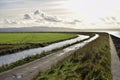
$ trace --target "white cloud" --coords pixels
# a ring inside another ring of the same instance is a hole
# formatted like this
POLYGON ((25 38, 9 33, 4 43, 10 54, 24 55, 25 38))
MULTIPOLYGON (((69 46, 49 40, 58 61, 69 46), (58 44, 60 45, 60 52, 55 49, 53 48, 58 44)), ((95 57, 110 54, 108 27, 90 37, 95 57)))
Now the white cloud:
MULTIPOLYGON (((112 16, 102 17, 97 20, 92 21, 90 22, 84 19, 83 20, 78 18, 79 19, 69 18, 62 18, 59 16, 49 15, 44 12, 40 10, 35 10, 34 12, 28 13, 23 14, 20 18, 19 16, 18 19, 14 18, 9 19, 5 18, 7 19, 1 19, 0 22, 0 27, 25 27, 38 26, 42 26, 57 27, 65 27, 78 28, 82 29, 86 28, 84 29, 89 28, 111 28, 115 25, 120 25, 120 21, 118 17, 112 16)), ((117 26, 115 27, 113 28, 120 28, 117 26)))
POLYGON ((77 23, 81 23, 81 21, 76 19, 65 19, 64 17, 64 19, 57 16, 49 15, 43 12, 44 11, 37 10, 36 11, 29 13, 24 14, 23 17, 24 18, 14 19, 6 19, 2 20, 2 23, 0 23, 0 26, 8 26, 6 27, 10 26, 9 27, 13 26, 11 27, 16 26, 21 26, 19 27, 24 26, 22 27, 29 26, 45 26, 43 25, 48 26, 60 26, 58 27, 64 26, 68 26, 75 25, 77 23))

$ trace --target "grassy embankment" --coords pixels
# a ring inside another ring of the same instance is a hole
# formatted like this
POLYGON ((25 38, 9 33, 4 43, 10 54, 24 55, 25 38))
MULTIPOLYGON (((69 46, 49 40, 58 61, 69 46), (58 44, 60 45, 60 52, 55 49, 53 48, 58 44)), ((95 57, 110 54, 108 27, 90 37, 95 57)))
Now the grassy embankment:
POLYGON ((58 33, 0 33, 0 55, 10 54, 16 52, 27 49, 29 49, 33 48, 46 46, 52 43, 58 42, 69 39, 77 37, 77 36, 76 34, 58 33))
POLYGON ((55 66, 50 70, 44 73, 41 73, 37 76, 36 76, 35 80, 112 80, 111 67, 111 58, 110 51, 109 38, 108 34, 101 34, 99 38, 88 44, 82 48, 76 51, 75 53, 71 55, 66 59, 62 62, 59 62, 58 66, 55 66))

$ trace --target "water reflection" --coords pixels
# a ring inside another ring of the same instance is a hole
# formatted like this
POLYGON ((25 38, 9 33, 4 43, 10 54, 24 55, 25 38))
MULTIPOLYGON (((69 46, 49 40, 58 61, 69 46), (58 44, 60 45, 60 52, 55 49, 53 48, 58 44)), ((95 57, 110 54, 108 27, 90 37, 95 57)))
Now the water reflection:
POLYGON ((108 33, 120 38, 120 31, 107 31, 108 33))
POLYGON ((45 52, 48 51, 58 48, 62 47, 66 45, 74 43, 78 41, 84 40, 85 39, 90 37, 88 36, 80 35, 79 34, 77 38, 76 38, 64 41, 52 44, 45 47, 36 48, 34 49, 24 50, 26 51, 19 52, 12 54, 1 56, 0 57, 0 66, 2 66, 4 64, 8 64, 22 59, 26 58, 26 57, 38 54, 41 54, 44 50, 45 52))

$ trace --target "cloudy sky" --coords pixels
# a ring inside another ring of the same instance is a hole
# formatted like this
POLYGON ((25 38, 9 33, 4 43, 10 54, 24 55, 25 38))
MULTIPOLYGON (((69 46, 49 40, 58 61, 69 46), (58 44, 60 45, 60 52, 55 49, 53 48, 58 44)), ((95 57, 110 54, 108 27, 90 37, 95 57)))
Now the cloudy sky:
POLYGON ((106 29, 104 28, 111 29, 120 28, 120 0, 0 0, 0 27, 21 27, 36 26, 40 26, 59 27, 68 27, 84 29, 84 28, 87 29, 91 28, 94 29, 98 28, 99 29, 106 29))

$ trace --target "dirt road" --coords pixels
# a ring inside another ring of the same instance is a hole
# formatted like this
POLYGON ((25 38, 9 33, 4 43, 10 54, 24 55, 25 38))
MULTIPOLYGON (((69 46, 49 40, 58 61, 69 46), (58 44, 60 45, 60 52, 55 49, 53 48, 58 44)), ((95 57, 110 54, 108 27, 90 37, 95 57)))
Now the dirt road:
POLYGON ((55 65, 56 64, 62 60, 70 54, 74 52, 75 51, 71 51, 66 54, 63 55, 64 52, 63 51, 59 51, 55 53, 54 53, 42 58, 37 60, 24 65, 13 69, 8 71, 1 74, 0 75, 0 80, 30 80, 36 75, 40 72, 39 71, 43 72, 51 68, 51 65, 55 65))
POLYGON ((111 37, 110 38, 111 53, 111 60, 112 58, 111 63, 111 67, 113 78, 113 80, 120 80, 120 62, 119 58, 117 54, 117 52, 115 48, 114 44, 111 37))

